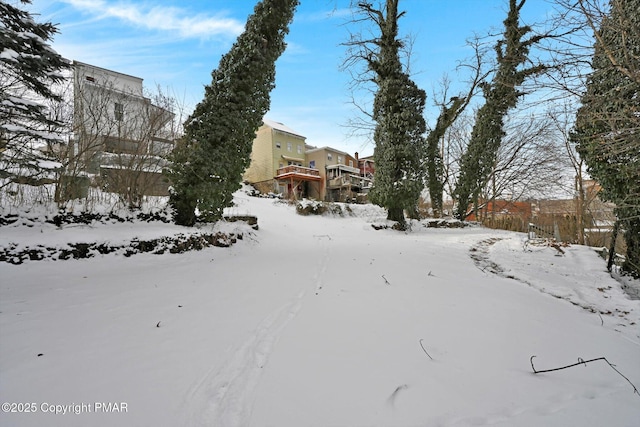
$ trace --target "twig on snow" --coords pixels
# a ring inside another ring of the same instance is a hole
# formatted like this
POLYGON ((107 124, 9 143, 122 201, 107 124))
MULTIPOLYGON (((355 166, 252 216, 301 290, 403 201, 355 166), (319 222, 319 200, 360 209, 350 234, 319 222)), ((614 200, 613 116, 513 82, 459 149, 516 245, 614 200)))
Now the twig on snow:
POLYGON ((640 393, 634 384, 624 375, 614 367, 616 366, 612 364, 604 357, 587 360, 583 360, 582 358, 578 358, 578 362, 573 364, 557 368, 550 369, 544 370, 536 370, 533 363, 533 359, 537 356, 533 355, 535 356, 531 356, 530 361, 532 369, 535 374, 556 371, 573 367, 580 365, 586 366, 586 364, 592 362, 600 360, 604 360, 611 368, 621 376, 633 387, 634 393, 640 397, 640 393))
POLYGON ((557 243, 553 242, 552 242, 548 244, 550 245, 549 246, 557 250, 558 252, 559 253, 555 255, 564 255, 565 253, 565 252, 557 243))
POLYGON ((391 285, 390 284, 384 275, 380 276, 382 277, 387 285, 391 285))
POLYGON ((387 400, 388 403, 392 406, 393 406, 398 393, 402 390, 408 388, 408 386, 407 384, 403 384, 399 386, 395 389, 395 390, 390 396, 387 400))
POLYGON ((434 360, 429 354, 425 348, 423 344, 423 339, 420 339, 419 342, 421 347, 426 355, 432 360, 434 360))

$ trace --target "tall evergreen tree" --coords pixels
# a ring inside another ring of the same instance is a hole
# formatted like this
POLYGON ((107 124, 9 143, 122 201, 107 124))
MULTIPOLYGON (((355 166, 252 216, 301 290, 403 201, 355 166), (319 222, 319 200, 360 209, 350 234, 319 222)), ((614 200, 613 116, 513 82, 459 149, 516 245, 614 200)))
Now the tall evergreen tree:
POLYGON ((610 14, 603 20, 597 33, 592 64, 593 71, 587 82, 587 89, 582 98, 582 105, 577 114, 575 128, 571 138, 577 143, 578 151, 587 164, 589 174, 602 185, 601 197, 616 204, 616 214, 624 231, 627 248, 627 255, 624 268, 640 278, 640 12, 640 0, 610 0, 610 14))
POLYGON ((485 83, 482 87, 486 101, 484 105, 478 110, 470 141, 466 151, 461 158, 460 171, 454 194, 457 201, 456 216, 460 219, 466 219, 469 204, 477 202, 480 193, 489 180, 496 161, 497 154, 504 136, 504 119, 509 110, 516 106, 519 98, 524 94, 518 89, 527 77, 540 73, 547 68, 543 65, 537 65, 527 68, 520 68, 528 61, 530 48, 546 36, 534 35, 527 39, 524 37, 532 31, 532 27, 520 25, 520 12, 526 0, 509 0, 509 9, 507 17, 504 21, 504 29, 503 38, 496 43, 495 50, 497 57, 497 67, 491 83, 485 83))
POLYGON ((441 217, 443 210, 444 180, 444 164, 439 145, 441 140, 445 135, 447 131, 468 104, 471 93, 468 98, 455 97, 450 100, 449 105, 443 105, 435 126, 429 133, 426 139, 427 175, 427 185, 429 192, 433 214, 437 218, 441 217))
POLYGON ((286 47, 284 40, 299 0, 264 0, 256 5, 254 12, 248 19, 245 29, 227 54, 222 57, 217 69, 212 72, 212 82, 205 89, 205 95, 185 124, 185 138, 175 151, 172 167, 168 174, 173 186, 169 201, 174 210, 176 224, 193 225, 197 219, 196 210, 200 212, 200 218, 207 221, 219 219, 225 207, 230 206, 233 192, 240 187, 242 173, 249 164, 252 145, 255 134, 270 106, 270 92, 275 86, 275 63, 286 47))
MULTIPOLYGON (((62 71, 69 67, 69 63, 53 50, 49 44, 57 30, 53 23, 37 23, 31 13, 0 0, 0 176, 11 179, 37 176, 42 171, 41 162, 44 158, 47 146, 59 142, 60 138, 58 131, 63 124, 49 113, 45 105, 46 101, 60 101, 60 96, 53 91, 54 84, 64 81, 62 71)), ((30 4, 30 0, 21 0, 22 5, 30 4)))
POLYGON ((421 191, 424 187, 425 173, 425 138, 426 125, 423 114, 427 94, 415 84, 403 69, 399 53, 403 43, 398 38, 398 20, 405 12, 398 13, 398 0, 386 0, 386 6, 383 10, 375 9, 369 2, 361 2, 357 5, 379 26, 380 36, 373 41, 377 48, 376 52, 366 58, 369 67, 374 74, 374 81, 378 88, 374 98, 373 118, 376 123, 374 134, 374 158, 376 166, 374 185, 370 193, 370 201, 388 209, 388 220, 398 221, 403 227, 405 223, 404 209, 415 213, 421 191))

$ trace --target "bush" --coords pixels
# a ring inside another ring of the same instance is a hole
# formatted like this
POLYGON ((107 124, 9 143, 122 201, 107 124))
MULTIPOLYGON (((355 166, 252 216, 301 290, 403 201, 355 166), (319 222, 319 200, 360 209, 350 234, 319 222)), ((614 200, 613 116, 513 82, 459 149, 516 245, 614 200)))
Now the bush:
POLYGON ((306 200, 301 202, 296 203, 296 212, 300 215, 323 215, 327 213, 334 215, 343 216, 343 211, 340 205, 338 205, 331 203, 311 201, 306 200))

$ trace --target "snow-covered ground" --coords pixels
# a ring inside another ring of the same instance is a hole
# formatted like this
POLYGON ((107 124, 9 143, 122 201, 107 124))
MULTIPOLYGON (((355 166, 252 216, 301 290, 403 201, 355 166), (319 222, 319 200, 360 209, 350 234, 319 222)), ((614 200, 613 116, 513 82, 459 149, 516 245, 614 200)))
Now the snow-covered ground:
MULTIPOLYGON (((2 402, 15 403, 0 414, 1 426, 457 426, 480 425, 526 426, 640 426, 640 398, 631 385, 640 386, 640 301, 630 300, 605 270, 603 262, 591 248, 567 247, 562 257, 551 247, 524 245, 526 235, 478 228, 434 229, 414 223, 411 231, 375 230, 370 224, 385 222, 380 208, 355 206, 351 216, 299 216, 292 206, 270 199, 253 198, 238 192, 232 214, 258 216, 259 231, 235 223, 213 228, 244 232, 244 238, 229 248, 212 248, 180 254, 97 255, 89 259, 28 261, 20 265, 0 263, 0 393, 2 402), (601 360, 555 372, 533 374, 530 357, 539 371, 605 356, 629 381, 601 360)), ((71 242, 118 242, 190 232, 180 227, 155 223, 74 225, 60 228, 36 223, 30 227, 17 225, 0 227, 0 246, 66 245, 71 242)))

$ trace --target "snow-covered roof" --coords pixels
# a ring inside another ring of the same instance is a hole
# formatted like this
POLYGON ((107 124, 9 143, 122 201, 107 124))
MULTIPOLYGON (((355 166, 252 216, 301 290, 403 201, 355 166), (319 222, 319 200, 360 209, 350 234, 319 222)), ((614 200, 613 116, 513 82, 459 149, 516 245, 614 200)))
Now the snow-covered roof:
POLYGON ((306 139, 304 136, 280 122, 273 121, 268 119, 263 119, 263 124, 272 128, 273 129, 288 133, 306 139))
POLYGON ((99 70, 100 71, 107 74, 117 75, 132 79, 139 80, 141 84, 143 82, 143 78, 136 76, 109 69, 86 63, 81 62, 76 60, 72 60, 72 65, 76 67, 81 67, 94 70, 95 71, 99 70))

